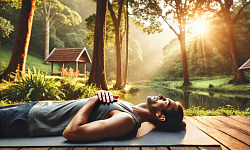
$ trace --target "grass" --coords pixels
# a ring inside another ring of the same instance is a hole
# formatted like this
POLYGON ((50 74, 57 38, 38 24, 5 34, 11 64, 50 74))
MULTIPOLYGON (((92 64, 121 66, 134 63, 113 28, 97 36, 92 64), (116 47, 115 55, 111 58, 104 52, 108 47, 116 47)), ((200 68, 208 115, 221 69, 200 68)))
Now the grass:
MULTIPOLYGON (((50 64, 48 65, 43 64, 44 59, 40 56, 36 56, 38 55, 32 53, 28 53, 26 67, 26 69, 31 68, 29 69, 33 70, 33 66, 34 67, 42 72, 52 73, 51 72, 51 66, 50 64)), ((12 50, 11 50, 6 47, 1 47, 0 54, 0 68, 7 67, 10 60, 12 54, 12 50)), ((54 64, 54 71, 55 73, 59 73, 61 69, 61 65, 57 64, 54 64)))
POLYGON ((195 80, 191 80, 192 85, 191 86, 183 87, 182 85, 183 81, 177 80, 179 81, 155 81, 149 84, 154 87, 155 87, 171 89, 181 89, 186 91, 190 90, 194 91, 194 90, 202 92, 202 91, 211 92, 233 93, 246 93, 247 91, 246 85, 247 87, 249 84, 236 85, 232 84, 228 84, 229 80, 233 79, 232 78, 232 76, 214 76, 216 77, 203 78, 195 80))

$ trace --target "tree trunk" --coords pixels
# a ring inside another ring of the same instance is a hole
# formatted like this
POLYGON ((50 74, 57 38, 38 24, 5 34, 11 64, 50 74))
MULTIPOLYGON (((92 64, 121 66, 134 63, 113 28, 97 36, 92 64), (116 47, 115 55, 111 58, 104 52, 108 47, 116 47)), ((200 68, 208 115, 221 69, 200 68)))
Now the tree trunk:
POLYGON ((115 89, 121 89, 122 87, 122 57, 121 44, 121 40, 120 36, 121 38, 120 29, 120 25, 116 25, 115 28, 115 33, 116 49, 116 53, 117 67, 116 80, 115 89))
POLYGON ((180 30, 181 31, 179 36, 178 37, 180 44, 182 55, 183 68, 184 78, 183 86, 187 86, 190 85, 189 79, 188 68, 187 60, 186 51, 186 47, 185 36, 185 32, 184 32, 180 30))
MULTIPOLYGON (((49 56, 49 41, 50 35, 49 34, 50 30, 49 21, 49 15, 46 15, 45 18, 45 47, 44 60, 49 56)), ((48 62, 44 62, 44 64, 48 64, 48 62)))
POLYGON ((96 19, 95 28, 94 47, 93 58, 93 62, 90 75, 88 82, 88 84, 89 84, 93 83, 104 90, 108 90, 106 78, 105 63, 105 48, 104 50, 106 31, 106 15, 108 3, 108 0, 97 0, 96 19))
POLYGON ((231 45, 232 61, 232 70, 234 78, 229 82, 232 83, 237 84, 241 84, 246 83, 246 80, 243 74, 242 70, 238 70, 239 66, 239 59, 237 46, 236 42, 235 29, 235 24, 234 24, 232 19, 230 15, 230 12, 228 12, 225 16, 227 24, 227 28, 229 37, 230 47, 231 45))
POLYGON ((122 10, 124 2, 124 0, 120 0, 118 3, 119 7, 118 10, 118 14, 116 18, 116 16, 112 6, 110 2, 108 2, 108 8, 110 12, 112 18, 113 24, 115 28, 115 34, 116 50, 117 68, 116 79, 116 83, 114 88, 117 89, 121 89, 122 87, 122 47, 121 49, 122 41, 120 29, 121 23, 122 10))
POLYGON ((10 72, 22 71, 22 73, 25 73, 26 61, 28 50, 30 39, 31 32, 33 20, 33 17, 35 8, 35 4, 36 0, 22 0, 22 6, 19 18, 19 22, 16 37, 14 47, 11 59, 7 68, 3 74, 2 74, 1 78, 7 78, 8 74, 12 73, 10 72))
POLYGON ((126 7, 126 14, 125 18, 126 22, 126 58, 125 69, 124 82, 124 86, 126 86, 127 82, 128 75, 128 71, 129 57, 129 48, 128 46, 129 42, 128 44, 129 40, 129 25, 128 10, 128 0, 127 0, 126 7))

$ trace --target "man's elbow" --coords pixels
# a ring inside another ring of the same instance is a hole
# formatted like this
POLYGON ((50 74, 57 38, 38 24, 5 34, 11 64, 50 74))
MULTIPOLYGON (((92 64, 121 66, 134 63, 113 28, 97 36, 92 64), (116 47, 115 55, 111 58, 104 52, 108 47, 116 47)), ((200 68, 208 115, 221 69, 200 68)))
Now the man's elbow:
POLYGON ((71 130, 66 128, 63 132, 62 134, 64 138, 65 138, 70 141, 74 141, 77 140, 77 131, 75 130, 71 130))
POLYGON ((69 131, 66 129, 65 129, 62 134, 64 138, 65 138, 70 141, 72 140, 72 135, 73 133, 69 131))
POLYGON ((88 134, 84 131, 86 130, 80 129, 82 130, 76 129, 68 129, 66 128, 63 132, 62 134, 64 138, 65 138, 69 141, 88 141, 88 134))

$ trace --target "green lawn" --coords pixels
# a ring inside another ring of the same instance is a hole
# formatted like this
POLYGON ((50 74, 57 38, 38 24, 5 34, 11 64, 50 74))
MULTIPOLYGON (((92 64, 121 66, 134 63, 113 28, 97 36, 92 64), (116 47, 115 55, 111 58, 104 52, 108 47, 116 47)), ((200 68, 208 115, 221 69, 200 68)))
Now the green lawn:
POLYGON ((246 86, 250 85, 248 84, 236 85, 232 84, 228 84, 229 80, 230 80, 234 77, 230 76, 217 76, 213 77, 206 78, 206 77, 195 80, 191 80, 191 86, 186 87, 182 87, 183 81, 180 80, 176 81, 155 81, 149 84, 152 86, 161 88, 176 89, 195 90, 201 91, 216 92, 234 92, 236 93, 247 92, 247 90, 246 86))
MULTIPOLYGON (((51 64, 47 65, 43 64, 43 56, 37 56, 36 54, 28 53, 27 61, 26 66, 26 71, 29 67, 32 71, 34 67, 42 72, 52 73, 51 72, 51 64)), ((12 50, 9 49, 5 47, 1 47, 0 54, 0 70, 3 66, 7 67, 10 60, 12 54, 12 50)), ((61 69, 61 65, 59 64, 54 64, 54 73, 59 73, 61 69)))

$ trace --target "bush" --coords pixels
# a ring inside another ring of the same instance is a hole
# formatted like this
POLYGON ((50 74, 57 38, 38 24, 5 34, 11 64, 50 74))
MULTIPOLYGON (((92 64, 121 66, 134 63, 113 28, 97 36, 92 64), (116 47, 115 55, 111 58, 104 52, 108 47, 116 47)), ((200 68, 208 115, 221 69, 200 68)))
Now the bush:
POLYGON ((0 91, 0 99, 5 101, 9 103, 18 102, 27 102, 32 101, 47 100, 51 100, 60 99, 62 98, 58 95, 62 95, 62 93, 55 85, 56 81, 52 78, 49 79, 44 76, 46 75, 38 71, 38 73, 34 67, 34 72, 30 71, 30 69, 28 69, 28 74, 26 75, 21 76, 15 73, 12 73, 14 74, 10 76, 14 81, 13 85, 11 84, 6 81, 3 81, 8 84, 8 88, 4 89, 0 91))
POLYGON ((225 105, 227 106, 217 107, 219 108, 215 110, 213 109, 209 110, 211 109, 205 110, 204 108, 196 107, 192 106, 194 107, 185 110, 185 115, 190 116, 222 116, 239 115, 250 115, 250 108, 246 108, 246 109, 241 111, 238 109, 234 109, 233 106, 229 105, 225 105))
POLYGON ((61 86, 59 88, 60 90, 63 94, 62 99, 67 100, 73 100, 81 98, 88 98, 94 95, 98 90, 97 86, 91 85, 88 86, 84 84, 80 86, 75 83, 70 82, 73 80, 62 79, 64 80, 61 80, 61 86))
POLYGON ((46 74, 42 73, 39 70, 38 73, 34 67, 34 72, 30 71, 30 69, 28 69, 28 74, 24 76, 21 76, 15 73, 10 77, 15 81, 12 84, 6 81, 3 81, 8 84, 8 87, 4 89, 0 90, 0 100, 2 100, 6 103, 28 102, 32 101, 49 100, 73 100, 83 98, 88 98, 94 95, 98 90, 98 88, 94 85, 87 85, 84 83, 77 83, 80 81, 75 81, 71 78, 65 78, 61 80, 58 81, 57 78, 46 78, 46 74))

